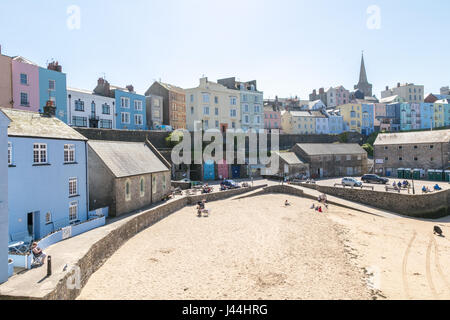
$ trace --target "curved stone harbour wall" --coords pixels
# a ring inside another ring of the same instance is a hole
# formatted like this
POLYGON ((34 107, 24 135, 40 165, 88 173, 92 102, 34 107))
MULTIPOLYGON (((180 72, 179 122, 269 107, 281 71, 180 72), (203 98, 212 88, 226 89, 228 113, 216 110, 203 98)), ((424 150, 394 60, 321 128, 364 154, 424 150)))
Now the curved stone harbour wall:
POLYGON ((297 183, 290 183, 292 184, 313 189, 326 194, 381 209, 386 210, 406 216, 431 219, 441 218, 450 215, 450 190, 443 191, 425 194, 401 194, 394 192, 375 191, 355 188, 349 188, 325 186, 297 183))
MULTIPOLYGON (((150 226, 188 205, 194 204, 203 199, 207 201, 215 201, 224 199, 263 188, 268 185, 261 185, 253 187, 243 188, 213 193, 182 197, 137 214, 125 223, 120 225, 104 237, 92 245, 86 254, 78 261, 77 265, 80 269, 81 284, 80 289, 71 289, 67 287, 67 281, 73 275, 69 272, 58 283, 55 289, 50 293, 44 297, 44 299, 55 300, 63 300, 74 299, 80 294, 81 290, 86 284, 92 274, 98 270, 115 251, 129 239, 150 226)), ((13 299, 18 297, 3 297, 1 298, 13 299)), ((27 297, 19 297, 22 299, 27 299, 27 297)))

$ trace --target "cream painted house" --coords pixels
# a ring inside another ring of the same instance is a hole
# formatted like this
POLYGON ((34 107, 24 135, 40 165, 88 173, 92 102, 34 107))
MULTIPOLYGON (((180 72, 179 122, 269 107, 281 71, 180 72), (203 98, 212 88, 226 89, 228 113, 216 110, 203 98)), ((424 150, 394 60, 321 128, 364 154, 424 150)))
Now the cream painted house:
POLYGON ((281 120, 283 133, 288 134, 316 134, 316 119, 321 118, 327 118, 317 111, 282 111, 281 120))
POLYGON ((229 128, 241 128, 241 123, 240 96, 239 91, 229 89, 222 85, 214 82, 208 81, 208 77, 200 78, 200 82, 198 87, 185 90, 186 96, 186 124, 189 131, 200 128, 194 128, 194 121, 201 121, 203 125, 204 130, 216 128, 224 131, 229 128))
POLYGON ((425 97, 424 94, 424 85, 417 85, 410 83, 402 84, 398 83, 396 87, 392 88, 386 87, 386 90, 381 92, 381 99, 393 96, 397 96, 404 100, 404 102, 411 103, 419 103, 424 102, 425 97))

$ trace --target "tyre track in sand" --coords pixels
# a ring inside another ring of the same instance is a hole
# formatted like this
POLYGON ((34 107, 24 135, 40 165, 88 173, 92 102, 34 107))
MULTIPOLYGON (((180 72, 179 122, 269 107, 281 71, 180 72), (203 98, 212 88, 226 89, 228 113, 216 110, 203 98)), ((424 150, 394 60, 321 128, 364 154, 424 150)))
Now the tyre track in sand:
POLYGON ((435 257, 435 265, 437 270, 440 275, 446 286, 450 293, 450 283, 447 279, 445 275, 442 270, 441 265, 439 261, 439 257, 438 246, 435 238, 432 235, 433 245, 434 243, 435 257))
POLYGON ((410 253, 412 245, 417 235, 417 231, 414 231, 413 235, 408 245, 404 255, 402 267, 402 275, 403 283, 406 299, 411 300, 411 297, 409 293, 409 288, 407 278, 407 263, 408 257, 410 253))
POLYGON ((439 299, 439 296, 437 292, 432 279, 431 270, 431 252, 433 244, 433 239, 434 241, 433 235, 430 235, 430 240, 427 248, 426 259, 426 266, 427 280, 431 290, 436 299, 439 299))

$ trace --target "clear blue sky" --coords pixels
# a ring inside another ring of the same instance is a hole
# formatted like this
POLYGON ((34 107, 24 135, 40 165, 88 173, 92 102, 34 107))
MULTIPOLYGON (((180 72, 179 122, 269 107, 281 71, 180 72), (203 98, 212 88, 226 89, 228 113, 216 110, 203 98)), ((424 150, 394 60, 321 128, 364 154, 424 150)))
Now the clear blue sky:
POLYGON ((425 85, 425 92, 438 92, 441 86, 450 85, 450 42, 448 38, 450 27, 450 0, 397 0, 393 1, 377 0, 307 0, 166 0, 162 1, 150 0, 111 1, 101 0, 2 0, 0 4, 0 41, 4 55, 21 55, 41 65, 53 58, 59 61, 67 75, 69 86, 85 89, 93 89, 99 76, 105 75, 110 83, 121 86, 132 84, 139 93, 143 93, 156 78, 186 88, 197 86, 199 78, 203 75, 214 81, 221 77, 235 76, 242 80, 258 80, 258 87, 265 92, 266 97, 299 95, 303 100, 314 88, 342 85, 351 90, 358 80, 361 50, 364 50, 368 76, 377 97, 386 85, 392 86, 399 82, 411 82, 425 85), (70 30, 67 26, 67 7, 77 5, 81 10, 80 30, 70 30), (370 15, 365 12, 370 5, 377 5, 381 11, 381 29, 369 29, 366 24, 370 15))

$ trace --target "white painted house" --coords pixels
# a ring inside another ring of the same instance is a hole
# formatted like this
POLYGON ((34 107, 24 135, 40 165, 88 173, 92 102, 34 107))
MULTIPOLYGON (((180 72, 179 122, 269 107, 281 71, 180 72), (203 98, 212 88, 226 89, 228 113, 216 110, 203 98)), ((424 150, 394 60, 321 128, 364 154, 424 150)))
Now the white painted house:
POLYGON ((9 232, 8 228, 9 224, 8 219, 8 163, 7 158, 9 150, 8 145, 8 126, 11 120, 0 110, 0 283, 6 282, 8 278, 8 252, 9 232))
POLYGON ((116 128, 115 117, 115 98, 106 97, 95 94, 91 91, 71 88, 67 88, 67 93, 68 97, 67 101, 68 105, 67 109, 68 115, 68 124, 72 126, 79 127, 114 129, 116 128))

